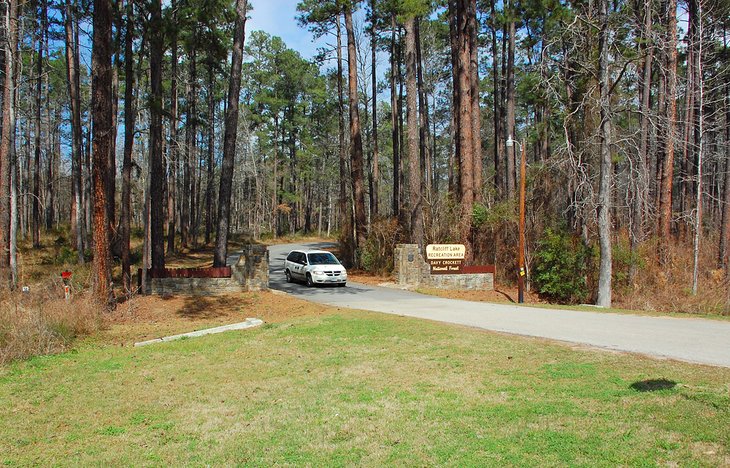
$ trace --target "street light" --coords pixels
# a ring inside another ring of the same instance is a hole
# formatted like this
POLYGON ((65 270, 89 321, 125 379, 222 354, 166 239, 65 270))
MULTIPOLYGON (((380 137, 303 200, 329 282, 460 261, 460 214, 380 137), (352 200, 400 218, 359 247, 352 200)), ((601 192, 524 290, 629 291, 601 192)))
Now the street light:
POLYGON ((519 145, 521 153, 520 170, 520 176, 519 225, 518 272, 518 303, 524 303, 524 290, 525 264, 524 254, 525 242, 525 203, 526 181, 526 158, 524 140, 522 144, 512 138, 510 134, 505 144, 509 148, 514 148, 515 144, 519 145))

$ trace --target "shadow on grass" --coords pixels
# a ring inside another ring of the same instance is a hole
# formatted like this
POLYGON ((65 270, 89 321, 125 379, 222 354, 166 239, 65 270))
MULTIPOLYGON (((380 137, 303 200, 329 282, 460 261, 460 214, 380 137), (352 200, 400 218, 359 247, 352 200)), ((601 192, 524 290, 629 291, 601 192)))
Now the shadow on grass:
POLYGON ((652 392, 673 389, 677 383, 673 381, 665 379, 646 379, 648 380, 638 381, 633 383, 629 386, 634 390, 640 392, 652 392))
POLYGON ((224 297, 200 296, 191 296, 186 298, 183 307, 176 312, 178 316, 190 319, 210 319, 225 316, 233 306, 228 298, 224 297))

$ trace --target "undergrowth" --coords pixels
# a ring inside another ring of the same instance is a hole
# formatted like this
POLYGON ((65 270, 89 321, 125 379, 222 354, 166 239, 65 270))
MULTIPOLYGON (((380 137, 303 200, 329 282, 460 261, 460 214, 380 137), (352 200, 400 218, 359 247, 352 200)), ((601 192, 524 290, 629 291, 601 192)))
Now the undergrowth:
POLYGON ((65 350, 79 337, 93 333, 102 327, 103 319, 101 312, 103 308, 86 293, 73 298, 67 302, 63 297, 63 288, 59 284, 49 283, 45 285, 37 285, 27 292, 6 292, 0 301, 0 365, 16 360, 25 359, 37 355, 51 354, 65 350))

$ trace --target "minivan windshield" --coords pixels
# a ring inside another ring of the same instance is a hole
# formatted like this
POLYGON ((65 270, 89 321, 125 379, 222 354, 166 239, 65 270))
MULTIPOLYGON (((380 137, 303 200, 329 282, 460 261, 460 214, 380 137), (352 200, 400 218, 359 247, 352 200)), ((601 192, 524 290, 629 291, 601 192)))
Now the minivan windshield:
POLYGON ((329 253, 308 253, 309 264, 314 265, 339 265, 339 261, 337 259, 333 254, 329 253))

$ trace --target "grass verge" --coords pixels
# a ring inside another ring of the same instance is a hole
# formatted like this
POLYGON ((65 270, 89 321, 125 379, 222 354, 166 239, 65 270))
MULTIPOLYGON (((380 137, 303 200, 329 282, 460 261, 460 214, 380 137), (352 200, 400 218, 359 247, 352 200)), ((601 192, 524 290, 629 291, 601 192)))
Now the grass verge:
POLYGON ((220 334, 137 349, 127 346, 139 335, 160 333, 165 326, 183 331, 223 319, 204 315, 215 306, 202 308, 197 317, 176 310, 170 323, 148 311, 142 320, 121 321, 94 341, 87 340, 70 352, 50 357, 40 357, 0 368, 0 399, 7 410, 0 412, 0 462, 10 465, 87 464, 139 465, 192 464, 431 465, 676 465, 721 466, 730 464, 730 370, 583 349, 418 320, 363 312, 329 309, 284 297, 277 303, 267 296, 242 296, 230 302, 229 320, 248 311, 235 309, 235 303, 249 298, 242 308, 270 314, 269 324, 253 330, 220 334))

